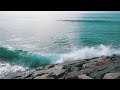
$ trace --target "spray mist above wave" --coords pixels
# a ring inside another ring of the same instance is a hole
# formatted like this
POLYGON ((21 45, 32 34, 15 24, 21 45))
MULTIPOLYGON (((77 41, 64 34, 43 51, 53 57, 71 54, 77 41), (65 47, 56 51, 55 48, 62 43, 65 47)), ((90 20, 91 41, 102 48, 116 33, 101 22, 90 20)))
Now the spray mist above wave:
POLYGON ((87 47, 81 48, 77 50, 67 53, 61 55, 61 60, 60 58, 59 62, 62 62, 70 60, 79 60, 91 58, 95 57, 99 57, 104 55, 105 56, 110 56, 114 54, 120 54, 120 48, 118 49, 119 48, 116 49, 111 47, 113 46, 106 46, 101 44, 101 45, 94 47, 87 47))

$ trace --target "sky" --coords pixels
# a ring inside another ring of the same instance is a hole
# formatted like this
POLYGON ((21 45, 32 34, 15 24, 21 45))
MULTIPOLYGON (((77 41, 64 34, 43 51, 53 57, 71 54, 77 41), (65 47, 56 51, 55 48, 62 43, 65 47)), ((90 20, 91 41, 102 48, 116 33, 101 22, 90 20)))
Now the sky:
POLYGON ((61 15, 62 14, 70 16, 68 15, 71 14, 78 14, 91 13, 120 13, 120 11, 0 11, 0 14, 5 15, 9 14, 10 15, 24 15, 22 14, 30 16, 29 15, 33 16, 32 15, 34 16, 35 15, 42 15, 42 17, 52 15, 61 15))
POLYGON ((37 13, 42 14, 46 14, 50 13, 48 14, 59 13, 113 13, 120 12, 120 11, 0 11, 0 12, 5 13, 19 13, 17 14, 22 13, 20 14, 25 13, 29 13, 27 14, 32 13, 37 13))

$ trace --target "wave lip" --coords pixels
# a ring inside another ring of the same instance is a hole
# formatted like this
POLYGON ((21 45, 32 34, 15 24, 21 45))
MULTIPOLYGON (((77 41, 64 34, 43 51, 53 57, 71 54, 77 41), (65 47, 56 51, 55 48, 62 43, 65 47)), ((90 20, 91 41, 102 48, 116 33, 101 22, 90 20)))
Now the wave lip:
POLYGON ((57 60, 58 60, 59 56, 58 54, 40 54, 30 53, 26 51, 18 50, 9 50, 11 49, 1 47, 0 50, 0 61, 6 62, 11 64, 12 65, 17 65, 25 67, 33 68, 37 67, 41 65, 52 64, 57 60))

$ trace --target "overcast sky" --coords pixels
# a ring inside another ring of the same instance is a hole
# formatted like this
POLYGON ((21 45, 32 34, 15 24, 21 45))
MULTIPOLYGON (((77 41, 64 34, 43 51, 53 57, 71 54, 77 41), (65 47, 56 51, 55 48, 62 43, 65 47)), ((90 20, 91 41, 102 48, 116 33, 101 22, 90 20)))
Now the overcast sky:
POLYGON ((44 14, 50 13, 48 14, 59 13, 120 13, 120 11, 0 11, 0 13, 38 13, 43 14, 46 13, 44 14))

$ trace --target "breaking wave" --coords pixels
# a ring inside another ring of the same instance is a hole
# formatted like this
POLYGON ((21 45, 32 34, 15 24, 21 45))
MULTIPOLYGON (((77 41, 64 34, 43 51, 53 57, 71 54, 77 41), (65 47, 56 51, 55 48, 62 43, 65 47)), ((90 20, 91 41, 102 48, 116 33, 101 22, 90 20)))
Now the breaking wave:
POLYGON ((43 65, 52 64, 61 63, 65 61, 74 60, 81 60, 95 57, 99 57, 104 55, 105 56, 110 56, 114 54, 120 54, 120 49, 118 48, 112 48, 112 46, 98 45, 100 46, 92 47, 86 47, 80 48, 76 50, 72 51, 68 53, 58 54, 52 53, 54 54, 50 54, 34 53, 30 53, 26 51, 18 50, 12 50, 7 48, 1 47, 0 50, 0 75, 5 73, 18 71, 23 71, 28 68, 33 68, 43 65))
POLYGON ((106 56, 110 56, 114 54, 120 54, 120 48, 112 48, 112 46, 106 46, 101 44, 101 45, 94 47, 85 47, 71 52, 64 54, 62 54, 61 61, 64 62, 62 61, 73 60, 79 60, 91 58, 95 57, 106 56))

